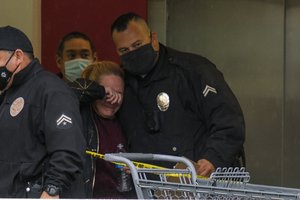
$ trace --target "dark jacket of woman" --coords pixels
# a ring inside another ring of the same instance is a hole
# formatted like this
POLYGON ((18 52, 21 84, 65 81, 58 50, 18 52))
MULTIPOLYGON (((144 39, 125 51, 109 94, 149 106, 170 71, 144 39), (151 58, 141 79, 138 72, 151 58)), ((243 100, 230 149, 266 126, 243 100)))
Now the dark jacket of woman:
MULTIPOLYGON (((126 141, 121 129, 121 126, 117 118, 113 119, 106 119, 101 117, 96 114, 92 105, 92 102, 98 99, 103 99, 105 96, 105 89, 97 83, 95 82, 83 79, 77 79, 75 83, 70 83, 71 88, 73 88, 80 100, 80 110, 83 122, 83 131, 87 144, 87 150, 102 154, 109 153, 117 153, 119 147, 123 146, 126 151, 127 148, 126 141)), ((119 172, 115 165, 104 160, 87 154, 86 157, 86 164, 84 170, 85 186, 87 198, 125 198, 127 194, 118 192, 116 188, 117 187, 119 172)))

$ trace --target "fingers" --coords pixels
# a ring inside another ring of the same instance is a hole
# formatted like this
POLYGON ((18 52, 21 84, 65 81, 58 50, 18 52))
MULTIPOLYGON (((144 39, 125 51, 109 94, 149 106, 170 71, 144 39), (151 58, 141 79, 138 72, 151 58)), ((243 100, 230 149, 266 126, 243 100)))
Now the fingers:
POLYGON ((105 100, 111 104, 120 104, 122 100, 122 95, 119 93, 115 91, 108 87, 105 88, 106 93, 105 100))
POLYGON ((128 166, 126 166, 124 167, 125 173, 130 174, 131 174, 131 172, 128 166))
POLYGON ((105 100, 111 104, 120 104, 121 102, 121 94, 120 94, 116 92, 112 92, 108 94, 106 94, 106 96, 105 100))
POLYGON ((207 160, 206 159, 202 159, 197 162, 197 168, 196 170, 198 175, 208 177, 215 171, 215 168, 213 164, 207 160))

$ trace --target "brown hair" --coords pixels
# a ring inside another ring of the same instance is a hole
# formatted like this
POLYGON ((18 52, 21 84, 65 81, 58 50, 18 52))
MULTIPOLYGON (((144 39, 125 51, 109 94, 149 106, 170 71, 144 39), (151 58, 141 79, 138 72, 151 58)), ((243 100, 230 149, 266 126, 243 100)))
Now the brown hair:
POLYGON ((121 77, 124 81, 124 72, 122 68, 117 63, 110 61, 101 61, 99 62, 95 62, 87 66, 84 70, 81 75, 82 77, 83 78, 98 82, 100 76, 105 75, 115 75, 121 77))

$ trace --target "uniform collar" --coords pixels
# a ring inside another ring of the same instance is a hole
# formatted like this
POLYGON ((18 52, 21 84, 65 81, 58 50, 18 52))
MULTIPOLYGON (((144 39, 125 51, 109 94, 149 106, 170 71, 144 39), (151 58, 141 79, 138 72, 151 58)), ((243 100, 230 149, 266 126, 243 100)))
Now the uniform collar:
POLYGON ((36 58, 30 62, 28 66, 23 69, 16 74, 15 75, 11 87, 15 87, 19 85, 20 85, 33 77, 36 73, 42 69, 40 65, 39 60, 36 58))

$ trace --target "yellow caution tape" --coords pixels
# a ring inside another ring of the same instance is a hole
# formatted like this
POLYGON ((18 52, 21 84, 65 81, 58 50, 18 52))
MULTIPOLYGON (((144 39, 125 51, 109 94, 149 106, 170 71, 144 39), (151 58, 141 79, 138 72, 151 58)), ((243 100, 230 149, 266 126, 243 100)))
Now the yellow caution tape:
MULTIPOLYGON (((138 162, 132 161, 134 165, 138 168, 156 169, 168 169, 163 167, 158 166, 145 163, 138 162)), ((95 157, 99 158, 104 159, 104 155, 102 154, 91 151, 86 150, 86 153, 93 156, 94 157, 95 157)), ((117 162, 112 162, 115 164, 123 166, 126 166, 126 164, 117 162)))
MULTIPOLYGON (((132 161, 135 166, 139 169, 145 168, 148 169, 160 169, 164 170, 165 169, 169 169, 164 167, 149 164, 140 162, 132 161)), ((94 157, 101 158, 99 159, 104 159, 104 154, 102 154, 91 151, 86 150, 86 153, 94 157)), ((186 175, 177 174, 173 174, 169 173, 165 175, 168 176, 177 177, 184 176, 189 178, 192 176, 185 174, 186 175)), ((126 166, 126 164, 125 163, 113 162, 115 164, 122 166, 126 166)), ((196 177, 204 179, 203 178, 207 179, 207 177, 202 176, 198 176, 196 177)))

